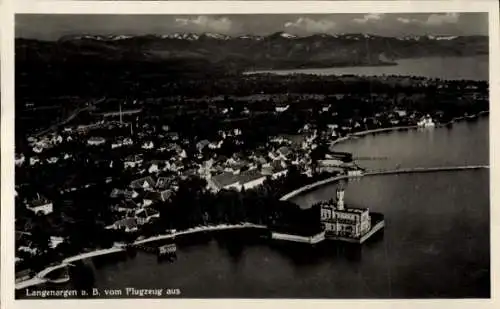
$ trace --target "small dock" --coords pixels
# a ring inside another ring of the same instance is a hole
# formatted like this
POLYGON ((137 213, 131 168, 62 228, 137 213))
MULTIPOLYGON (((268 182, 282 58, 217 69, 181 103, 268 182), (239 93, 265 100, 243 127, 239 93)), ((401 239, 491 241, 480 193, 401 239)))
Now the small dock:
POLYGON ((316 244, 324 240, 325 238, 325 233, 321 232, 315 235, 311 236, 305 236, 295 235, 283 233, 272 232, 271 234, 271 238, 275 240, 279 240, 290 241, 300 243, 312 244, 316 244))
POLYGON ((158 256, 162 256, 175 255, 177 250, 177 248, 176 244, 167 244, 158 248, 158 256))

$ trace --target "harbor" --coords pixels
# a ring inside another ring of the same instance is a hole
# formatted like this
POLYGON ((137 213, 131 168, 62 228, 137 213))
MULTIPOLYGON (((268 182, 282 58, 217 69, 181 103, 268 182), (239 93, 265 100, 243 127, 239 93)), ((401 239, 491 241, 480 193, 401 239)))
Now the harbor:
MULTIPOLYGON (((135 258, 119 259, 110 251, 119 251, 124 249, 105 250, 78 256, 100 259, 101 254, 110 254, 110 264, 102 266, 95 274, 95 286, 122 286, 132 277, 139 286, 146 286, 152 282, 167 284, 178 284, 190 297, 209 297, 215 295, 230 295, 242 297, 272 296, 271 292, 261 286, 278 284, 285 278, 291 278, 298 271, 308 274, 314 269, 323 269, 324 276, 318 278, 311 275, 280 292, 283 297, 354 297, 359 295, 374 297, 387 297, 390 290, 392 296, 405 297, 424 297, 430 288, 450 297, 460 295, 454 270, 464 268, 473 271, 474 267, 454 258, 464 256, 482 265, 487 265, 484 242, 489 241, 483 237, 487 231, 487 193, 488 167, 487 156, 468 156, 469 152, 459 151, 471 146, 462 140, 452 138, 483 131, 479 127, 487 127, 487 121, 482 119, 477 123, 458 123, 449 134, 445 129, 437 129, 432 133, 435 140, 440 140, 441 133, 456 145, 429 149, 425 140, 409 132, 401 132, 365 137, 356 141, 362 149, 365 138, 371 139, 376 138, 381 147, 394 141, 410 139, 413 166, 402 165, 402 169, 429 166, 433 173, 404 173, 381 176, 375 175, 348 178, 346 189, 346 206, 369 207, 374 231, 377 226, 377 213, 383 213, 386 226, 368 236, 369 240, 362 239, 363 246, 342 241, 320 241, 313 245, 296 242, 264 239, 259 238, 253 241, 235 242, 222 246, 213 239, 187 246, 177 246, 175 262, 158 264, 157 256, 153 249, 148 252, 138 249, 135 258), (407 287, 405 277, 394 277, 390 284, 381 283, 380 278, 387 278, 389 270, 387 265, 391 264, 391 273, 403 273, 407 267, 418 269, 426 267, 436 272, 431 282, 415 281, 411 289, 407 287), (442 173, 435 167, 443 164, 443 159, 452 167, 464 166, 466 162, 481 168, 442 173), (348 290, 323 288, 327 282, 340 287, 343 282, 351 282, 356 289, 348 290), (478 193, 472 201, 463 190, 453 190, 448 184, 453 181, 458 187, 465 187, 478 193), (208 277, 225 279, 198 290, 199 281, 208 277), (472 235, 473 239, 467 238, 465 242, 475 250, 472 256, 463 247, 451 245, 464 241, 463 234, 472 235), (450 157, 448 149, 458 149, 459 156, 450 157), (198 269, 196 275, 187 276, 185 270, 198 269), (428 161, 429 150, 436 152, 433 161, 428 161), (357 269, 364 269, 362 282, 357 273, 357 269), (319 289, 312 291, 307 288, 312 284, 318 285, 319 289), (462 222, 462 229, 454 228, 454 222, 462 222), (464 215, 471 216, 472 221, 462 221, 464 215), (389 246, 393 254, 387 255, 384 250, 389 246), (444 262, 450 259, 456 262, 451 265, 444 262), (415 240, 411 243, 405 240, 410 238, 415 240), (440 224, 434 224, 438 216, 440 224), (154 273, 153 277, 143 274, 154 273), (433 235, 441 235, 438 240, 433 235), (380 264, 381 256, 384 262, 380 264)), ((339 181, 331 181, 291 196, 290 201, 306 208, 314 204, 331 199, 335 194, 339 181)), ((222 225, 175 232, 186 236, 209 230, 231 235, 249 225, 222 225)), ((171 241, 172 235, 160 235, 141 240, 137 242, 153 247, 171 241)), ((465 281, 479 290, 488 274, 479 273, 465 281)), ((72 281, 56 285, 62 289, 72 287, 72 281)), ((380 165, 372 169, 382 170, 386 161, 373 161, 380 165)), ((390 153, 386 155, 395 161, 399 158, 390 153)), ((366 154, 347 148, 362 157, 366 154)), ((478 290, 474 295, 484 295, 478 290)), ((466 141, 482 139, 475 137, 466 141)), ((50 283, 38 283, 42 286, 50 283)))

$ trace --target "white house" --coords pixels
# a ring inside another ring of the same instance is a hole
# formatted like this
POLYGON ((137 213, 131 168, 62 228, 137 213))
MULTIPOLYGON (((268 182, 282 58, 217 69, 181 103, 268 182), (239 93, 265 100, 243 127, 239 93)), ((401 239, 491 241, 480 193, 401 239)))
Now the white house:
POLYGON ((394 112, 400 117, 406 117, 407 115, 407 111, 405 110, 395 110, 394 112))
POLYGON ((56 135, 58 136, 54 136, 51 141, 52 144, 59 144, 63 142, 63 137, 60 135, 56 135))
POLYGON ((123 146, 123 145, 122 141, 115 141, 117 142, 113 142, 111 146, 112 149, 118 148, 123 146))
POLYGON ((187 154, 185 150, 183 149, 179 149, 179 151, 177 153, 178 157, 183 159, 186 158, 187 158, 187 154))
POLYGON ((348 176, 362 176, 362 171, 360 170, 349 170, 348 172, 348 176))
POLYGON ((91 137, 87 142, 88 145, 95 146, 101 145, 105 143, 107 141, 102 137, 91 137))
POLYGON ((51 236, 50 239, 50 244, 49 246, 53 249, 55 248, 64 242, 64 238, 63 237, 51 236))
POLYGON ((34 148, 33 146, 33 152, 37 153, 41 153, 43 150, 43 148, 39 146, 35 146, 34 148))
POLYGON ((60 160, 56 157, 51 157, 47 159, 47 162, 50 164, 54 164, 58 162, 56 161, 60 160))
POLYGON ((133 140, 130 138, 125 138, 124 140, 123 138, 122 145, 124 146, 133 145, 133 140))
POLYGON ((147 141, 149 142, 145 142, 142 146, 143 149, 153 149, 154 147, 154 143, 151 141, 147 141))
POLYGON ((222 140, 218 141, 220 142, 212 142, 207 146, 211 149, 219 149, 221 148, 224 141, 222 140))
POLYGON ((435 124, 432 119, 428 114, 426 117, 421 118, 421 120, 416 124, 420 127, 427 127, 425 128, 431 127, 435 127, 435 124))
POLYGON ((149 167, 148 171, 150 174, 154 173, 158 173, 160 171, 158 165, 159 164, 154 163, 149 167))
POLYGON ((141 166, 143 162, 143 159, 137 156, 129 158, 127 158, 124 162, 124 167, 127 168, 133 168, 141 166))
POLYGON ((281 106, 276 106, 275 108, 276 112, 280 112, 280 113, 285 111, 289 109, 289 105, 279 105, 281 106))

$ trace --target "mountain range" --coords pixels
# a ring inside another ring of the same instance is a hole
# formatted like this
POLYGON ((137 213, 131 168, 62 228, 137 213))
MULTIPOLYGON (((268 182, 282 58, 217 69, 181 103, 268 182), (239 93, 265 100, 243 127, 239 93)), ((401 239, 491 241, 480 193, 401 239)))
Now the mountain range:
POLYGON ((64 63, 68 64, 76 62, 94 63, 113 62, 142 63, 193 63, 219 66, 226 69, 243 70, 284 69, 338 66, 377 65, 388 65, 400 58, 417 58, 433 56, 471 56, 488 54, 488 36, 421 36, 387 37, 365 34, 318 34, 307 36, 298 36, 283 32, 277 32, 266 36, 246 35, 234 37, 215 33, 177 33, 162 35, 142 35, 138 36, 122 35, 77 35, 65 36, 55 41, 44 41, 20 38, 16 38, 16 61, 18 65, 38 63, 64 63))

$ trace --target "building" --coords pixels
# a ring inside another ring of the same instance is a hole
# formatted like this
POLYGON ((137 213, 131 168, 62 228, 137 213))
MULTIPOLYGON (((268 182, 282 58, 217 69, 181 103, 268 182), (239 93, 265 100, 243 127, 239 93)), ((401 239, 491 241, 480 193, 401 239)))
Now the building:
POLYGON ((152 190, 155 186, 155 182, 152 177, 148 177, 145 177, 138 179, 135 180, 130 183, 130 188, 135 189, 152 190))
POLYGON ((141 147, 143 149, 153 149, 154 147, 154 143, 152 141, 148 141, 144 143, 143 144, 141 147))
POLYGON ((209 188, 216 192, 221 190, 223 189, 227 189, 234 188, 238 186, 238 180, 237 176, 230 172, 224 172, 224 173, 217 175, 214 176, 209 179, 208 180, 208 184, 209 188))
POLYGON ((251 170, 248 170, 240 173, 240 174, 238 178, 238 188, 237 188, 239 191, 243 189, 248 190, 259 186, 263 184, 267 177, 267 176, 260 173, 260 171, 259 171, 255 169, 251 170))
POLYGON ((371 227, 371 217, 368 209, 350 208, 346 207, 344 203, 344 189, 337 189, 336 195, 337 199, 336 203, 328 202, 321 204, 321 222, 325 231, 325 237, 328 238, 328 236, 333 237, 360 238, 370 231, 371 227))
POLYGON ((124 162, 124 167, 127 168, 133 168, 141 166, 143 162, 143 160, 140 156, 136 155, 137 156, 131 156, 125 159, 124 162))
POLYGON ((16 154, 15 157, 15 165, 18 166, 22 166, 24 164, 25 160, 25 156, 22 154, 16 154))
POLYGON ((348 170, 348 176, 362 176, 362 170, 348 170))
POLYGON ((286 160, 287 158, 292 152, 290 148, 285 146, 281 146, 277 151, 281 159, 286 160))
POLYGON ((285 104, 280 104, 275 107, 276 112, 280 113, 285 111, 289 109, 289 105, 285 104))
POLYGON ((144 207, 160 202, 165 202, 170 201, 173 194, 172 190, 167 189, 162 191, 147 192, 144 197, 143 201, 143 205, 144 207))
POLYGON ((406 117, 408 114, 406 110, 397 109, 393 111, 400 117, 406 117))
POLYGON ((94 146, 98 146, 103 144, 107 141, 102 137, 91 137, 87 142, 88 145, 94 146))
POLYGON ((114 223, 113 225, 106 227, 108 229, 123 230, 126 232, 133 232, 137 230, 138 228, 139 223, 137 218, 133 217, 128 217, 119 220, 114 223))
POLYGON ((435 124, 431 117, 428 115, 425 117, 421 118, 421 120, 417 123, 418 127, 424 127, 426 128, 431 127, 435 127, 435 124))
POLYGON ((196 147, 199 152, 202 152, 205 148, 206 147, 210 144, 210 141, 209 141, 205 139, 200 141, 196 144, 196 147))
POLYGON ((27 203, 26 206, 27 208, 35 213, 40 213, 44 215, 47 215, 53 212, 53 203, 47 199, 43 197, 38 194, 36 199, 32 200, 32 201, 27 203))

